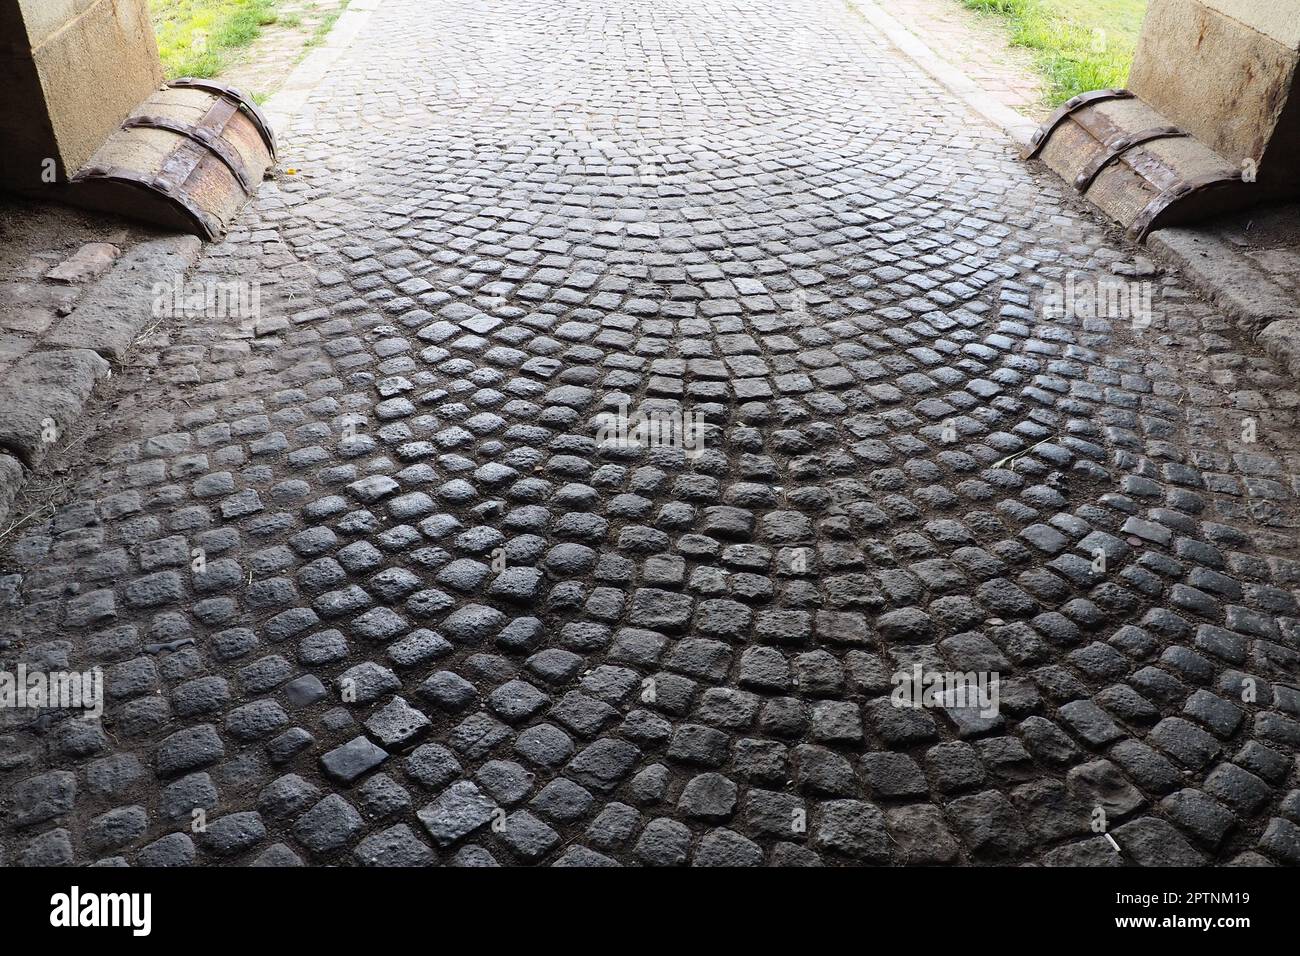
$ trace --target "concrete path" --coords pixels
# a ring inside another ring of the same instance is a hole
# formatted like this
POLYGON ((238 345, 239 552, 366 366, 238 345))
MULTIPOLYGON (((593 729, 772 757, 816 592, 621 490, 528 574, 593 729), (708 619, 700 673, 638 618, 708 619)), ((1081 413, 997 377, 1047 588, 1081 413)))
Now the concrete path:
POLYGON ((1225 319, 1137 253, 902 56, 841 0, 386 0, 329 69, 284 137, 283 167, 226 243, 208 248, 193 282, 260 284, 258 307, 163 324, 126 361, 94 437, 46 466, 67 469, 75 489, 51 519, 11 536, 0 553, 1 656, 7 670, 104 669, 108 701, 101 721, 35 709, 0 711, 0 862, 504 864, 1300 863, 1300 739, 1296 393, 1268 359, 1236 351, 1225 319), (620 410, 703 416, 702 447, 597 443, 620 410), (996 701, 896 706, 914 674, 997 676, 996 701), (1099 316, 1084 303, 1122 282, 1099 316))

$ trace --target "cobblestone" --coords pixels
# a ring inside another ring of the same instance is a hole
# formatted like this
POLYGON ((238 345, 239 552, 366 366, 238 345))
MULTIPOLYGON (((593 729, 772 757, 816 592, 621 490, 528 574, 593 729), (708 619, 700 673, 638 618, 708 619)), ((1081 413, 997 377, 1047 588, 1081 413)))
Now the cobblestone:
POLYGON ((1136 252, 834 0, 635 4, 387 0, 324 79, 283 141, 297 174, 268 182, 226 242, 206 249, 197 276, 265 276, 260 334, 219 317, 156 330, 139 343, 94 436, 53 462, 70 476, 68 500, 3 542, 0 560, 0 660, 104 667, 109 695, 101 724, 6 713, 0 732, 0 826, 10 859, 34 863, 448 865, 1178 864, 1300 860, 1293 756, 1300 739, 1297 519, 1297 396, 1268 359, 1232 349, 1225 319, 1170 276, 1155 275, 1153 327, 1045 312, 1045 284, 1123 274, 1136 252), (999 673, 999 709, 899 707, 891 695, 914 670, 999 673), (621 446, 599 431, 622 408, 703 415, 702 448, 621 446), (1099 807, 1122 855, 1090 827, 1099 807), (152 373, 181 361, 193 373, 175 381, 152 373))

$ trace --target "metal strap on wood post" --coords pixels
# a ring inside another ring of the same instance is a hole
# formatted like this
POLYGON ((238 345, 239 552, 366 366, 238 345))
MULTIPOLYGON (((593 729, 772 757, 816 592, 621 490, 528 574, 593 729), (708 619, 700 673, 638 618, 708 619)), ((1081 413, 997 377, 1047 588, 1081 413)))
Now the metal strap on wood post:
POLYGON ((193 200, 171 180, 163 176, 149 177, 134 170, 118 167, 87 166, 76 172, 69 180, 74 183, 90 180, 104 180, 117 182, 152 193, 163 195, 187 216, 197 228, 199 233, 214 241, 222 236, 222 231, 215 219, 201 210, 193 200))
MULTIPOLYGON (((157 174, 157 178, 168 181, 174 185, 177 190, 183 191, 186 183, 208 155, 202 147, 185 139, 168 155, 157 174)), ((186 191, 187 196, 192 194, 186 191)))
POLYGON ((1083 107, 1108 100, 1132 98, 1134 94, 1126 89, 1114 88, 1086 92, 1073 97, 1062 104, 1032 136, 1029 144, 1021 154, 1022 159, 1035 158, 1050 138, 1053 132, 1073 113, 1083 107))
POLYGON ((1207 174, 1182 183, 1160 194, 1150 201, 1134 221, 1129 230, 1129 236, 1139 242, 1143 242, 1159 216, 1173 204, 1194 194, 1242 180, 1242 173, 1236 172, 1207 174))
POLYGON ((186 77, 170 81, 168 85, 175 88, 190 88, 203 90, 217 95, 235 104, 238 108, 247 113, 262 137, 274 164, 277 158, 277 146, 274 132, 264 114, 254 101, 235 88, 210 80, 186 77))
POLYGON ((1075 190, 1086 193, 1100 173, 1106 168, 1117 161, 1130 149, 1155 140, 1187 137, 1188 133, 1175 126, 1152 127, 1132 134, 1124 134, 1105 143, 1078 175, 1074 183, 1075 190))
POLYGON ((122 124, 122 128, 142 128, 162 130, 182 136, 205 148, 219 158, 236 179, 247 196, 252 196, 256 190, 239 155, 210 128, 203 126, 195 126, 167 118, 146 115, 130 117, 122 124))

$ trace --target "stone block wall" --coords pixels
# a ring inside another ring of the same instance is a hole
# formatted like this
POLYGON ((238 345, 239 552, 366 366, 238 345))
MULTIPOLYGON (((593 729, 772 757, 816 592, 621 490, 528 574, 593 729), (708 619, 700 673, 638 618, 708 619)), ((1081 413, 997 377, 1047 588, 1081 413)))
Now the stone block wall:
POLYGON ((1128 86, 1162 114, 1237 165, 1254 160, 1262 180, 1300 185, 1296 159, 1300 144, 1300 106, 1296 94, 1297 67, 1300 63, 1300 0, 1150 0, 1128 86))
POLYGON ((41 178, 51 159, 60 182, 84 163, 139 102, 162 83, 162 73, 146 0, 0 0, 0 187, 21 190, 38 189, 47 184, 41 178))

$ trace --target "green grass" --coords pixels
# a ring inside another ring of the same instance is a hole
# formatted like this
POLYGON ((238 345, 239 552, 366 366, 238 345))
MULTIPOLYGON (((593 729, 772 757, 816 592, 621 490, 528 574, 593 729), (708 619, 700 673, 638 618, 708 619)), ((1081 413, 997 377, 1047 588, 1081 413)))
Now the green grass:
POLYGON ((180 76, 213 77, 221 71, 229 51, 245 47, 260 35, 262 28, 277 21, 276 0, 150 0, 151 12, 165 73, 168 78, 180 76))
POLYGON ((1005 18, 1008 23, 1012 44, 1032 51, 1037 66, 1048 81, 1047 97, 1052 106, 1086 90, 1126 85, 1147 0, 960 0, 967 8, 1005 18))
MULTIPOLYGON (((326 15, 317 25, 312 36, 305 42, 304 47, 314 47, 323 42, 349 4, 350 0, 343 0, 339 7, 326 15)), ((312 4, 313 9, 316 4, 312 4)))

